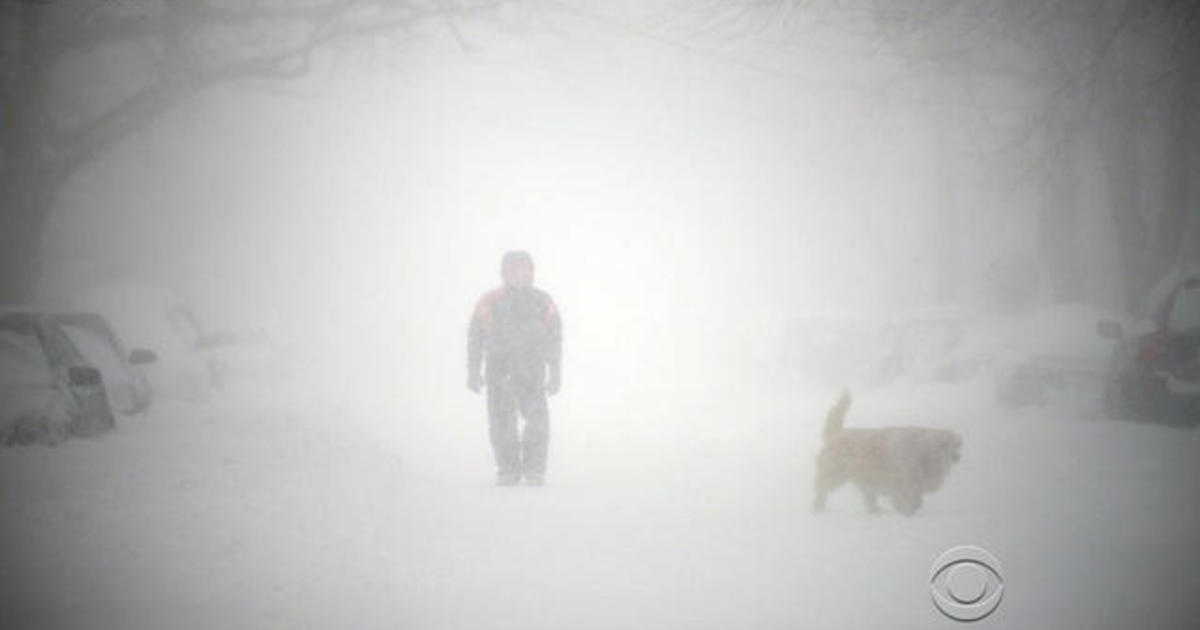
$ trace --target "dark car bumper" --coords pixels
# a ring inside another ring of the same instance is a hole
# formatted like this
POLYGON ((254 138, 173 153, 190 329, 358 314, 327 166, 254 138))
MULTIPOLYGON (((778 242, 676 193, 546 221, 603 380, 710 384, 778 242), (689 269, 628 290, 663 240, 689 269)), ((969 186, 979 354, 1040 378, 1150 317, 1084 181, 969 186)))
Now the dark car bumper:
POLYGON ((1107 396, 1109 415, 1117 418, 1150 421, 1182 426, 1195 426, 1200 424, 1200 380, 1180 379, 1171 373, 1159 371, 1138 371, 1126 374, 1111 386, 1107 396))

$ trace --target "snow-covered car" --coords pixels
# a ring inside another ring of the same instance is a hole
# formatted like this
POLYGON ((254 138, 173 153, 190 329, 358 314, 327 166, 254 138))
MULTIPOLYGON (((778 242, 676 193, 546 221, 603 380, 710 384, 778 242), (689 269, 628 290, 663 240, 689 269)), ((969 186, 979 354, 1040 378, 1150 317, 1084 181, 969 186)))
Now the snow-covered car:
POLYGON ((189 317, 184 301, 170 291, 156 285, 131 282, 120 282, 93 286, 72 296, 70 303, 74 310, 99 313, 110 323, 118 338, 133 346, 153 349, 158 359, 151 365, 143 366, 142 373, 148 381, 156 401, 177 400, 198 401, 207 399, 215 385, 214 370, 204 356, 197 356, 196 348, 200 337, 189 317))
POLYGON ((1128 331, 1118 321, 1104 320, 1097 325, 1097 333, 1116 342, 1106 380, 1105 404, 1108 415, 1117 418, 1149 419, 1191 426, 1200 425, 1200 268, 1173 273, 1166 291, 1160 292, 1154 303, 1149 329, 1128 331))
POLYGON ((73 296, 71 304, 77 309, 102 314, 116 332, 118 337, 132 345, 153 348, 157 356, 156 363, 145 367, 144 373, 157 400, 206 401, 217 391, 240 382, 258 385, 276 381, 287 372, 287 364, 279 355, 278 349, 263 335, 234 334, 229 332, 215 332, 201 323, 203 319, 188 301, 168 289, 157 285, 128 282, 94 286, 73 296))
POLYGON ((1061 303, 1040 307, 1021 314, 1009 315, 992 324, 992 336, 987 341, 992 347, 995 398, 1009 408, 1032 408, 1052 404, 1069 404, 1093 414, 1100 394, 1105 362, 1108 355, 1107 345, 1092 333, 1092 322, 1107 316, 1107 312, 1094 306, 1075 303, 1061 303))
POLYGON ((883 326, 875 343, 877 357, 871 364, 871 382, 882 386, 901 378, 920 381, 945 383, 962 381, 973 377, 979 366, 973 357, 961 355, 960 350, 964 345, 968 330, 968 322, 960 315, 949 312, 942 313, 932 312, 889 320, 883 326))
POLYGON ((156 362, 157 356, 151 351, 139 348, 128 353, 105 319, 97 313, 55 313, 50 316, 68 336, 78 350, 90 364, 101 371, 110 404, 115 411, 126 414, 138 413, 147 409, 151 403, 152 391, 147 376, 137 367, 156 362))
POLYGON ((982 368, 977 356, 962 353, 969 348, 968 337, 971 321, 956 309, 942 308, 900 313, 884 318, 852 313, 797 317, 785 321, 781 347, 786 367, 809 378, 837 386, 853 385, 871 387, 891 385, 900 381, 945 383, 969 380, 982 368))
POLYGON ((63 329, 48 314, 22 310, 1 310, 0 315, 0 443, 7 445, 38 443, 53 444, 72 436, 94 436, 112 429, 115 423, 100 370, 90 364, 63 329))
POLYGON ((783 370, 806 380, 839 386, 864 381, 864 366, 870 364, 877 351, 876 341, 880 325, 877 320, 854 313, 810 313, 789 318, 781 323, 777 353, 783 370))

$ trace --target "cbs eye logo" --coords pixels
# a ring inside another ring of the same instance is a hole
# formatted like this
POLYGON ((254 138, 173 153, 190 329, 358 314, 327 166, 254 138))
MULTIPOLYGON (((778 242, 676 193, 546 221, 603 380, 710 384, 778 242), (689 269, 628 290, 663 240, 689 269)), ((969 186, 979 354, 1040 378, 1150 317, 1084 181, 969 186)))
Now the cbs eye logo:
POLYGON ((1004 591, 1004 582, 998 560, 987 551, 977 546, 963 545, 954 547, 941 554, 933 564, 930 574, 930 590, 934 604, 945 616, 958 621, 969 622, 981 620, 993 612, 1000 604, 1004 591))

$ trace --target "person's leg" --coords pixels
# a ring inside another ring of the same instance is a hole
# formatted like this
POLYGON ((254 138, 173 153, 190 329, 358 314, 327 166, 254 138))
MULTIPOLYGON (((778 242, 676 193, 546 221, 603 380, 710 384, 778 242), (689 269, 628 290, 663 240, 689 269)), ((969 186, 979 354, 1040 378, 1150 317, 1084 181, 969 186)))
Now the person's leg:
POLYGON ((543 384, 540 378, 524 381, 518 389, 521 414, 525 419, 525 425, 522 434, 522 472, 528 483, 541 484, 544 480, 546 469, 550 432, 548 407, 543 384))
POLYGON ((511 380, 506 377, 489 375, 487 395, 490 435, 490 439, 497 467, 497 482, 503 485, 511 485, 519 481, 521 470, 520 448, 518 431, 516 402, 511 380))

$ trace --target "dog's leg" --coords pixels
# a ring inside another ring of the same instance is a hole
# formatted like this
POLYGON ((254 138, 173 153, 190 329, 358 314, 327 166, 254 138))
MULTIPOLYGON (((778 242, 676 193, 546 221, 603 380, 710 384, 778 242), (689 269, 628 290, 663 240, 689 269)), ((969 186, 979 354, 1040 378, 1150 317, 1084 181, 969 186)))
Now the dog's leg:
POLYGON ((844 477, 823 472, 819 470, 815 484, 814 493, 815 494, 813 508, 813 512, 824 512, 827 498, 829 493, 842 485, 845 481, 844 477))
POLYGON ((919 492, 907 490, 898 494, 893 497, 893 504, 898 512, 906 516, 910 516, 916 513, 922 504, 922 498, 919 492))
POLYGON ((869 513, 876 514, 880 512, 877 500, 877 494, 872 489, 859 485, 866 509, 869 513))
POLYGON ((906 471, 903 477, 903 482, 893 496, 893 504, 897 511, 906 516, 910 516, 916 513, 922 504, 922 491, 920 483, 921 479, 918 468, 914 467, 906 471))
POLYGON ((819 479, 818 480, 815 485, 814 491, 815 495, 813 506, 813 511, 819 513, 825 511, 827 496, 830 489, 819 479))

